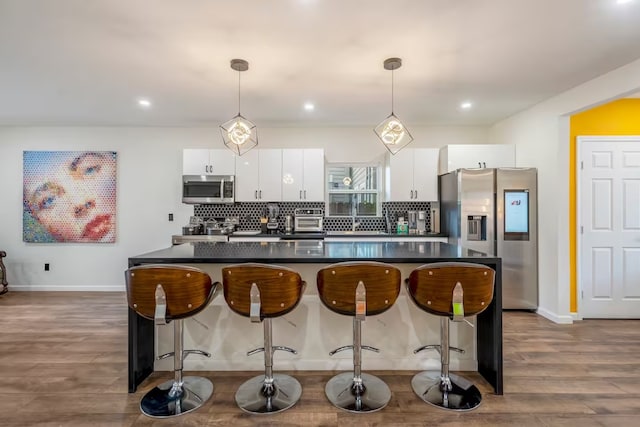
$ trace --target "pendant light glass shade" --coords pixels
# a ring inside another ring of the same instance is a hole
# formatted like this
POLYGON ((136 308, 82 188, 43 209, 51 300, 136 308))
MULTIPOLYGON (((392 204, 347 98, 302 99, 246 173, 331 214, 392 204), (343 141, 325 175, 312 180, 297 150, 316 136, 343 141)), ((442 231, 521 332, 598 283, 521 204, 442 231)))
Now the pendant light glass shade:
POLYGON ((241 115, 240 110, 240 72, 248 70, 248 62, 241 59, 233 59, 231 62, 231 68, 239 72, 238 82, 238 114, 230 120, 220 125, 220 129, 225 146, 233 151, 240 156, 258 145, 258 138, 256 125, 241 115))
POLYGON ((251 149, 258 145, 257 134, 257 129, 256 125, 239 114, 233 118, 220 126, 222 136, 225 146, 233 151, 240 156, 251 149))
POLYGON ((384 68, 392 71, 392 100, 391 104, 392 110, 390 115, 377 126, 374 129, 374 131, 385 147, 394 155, 407 145, 413 141, 413 137, 409 131, 394 113, 393 109, 394 105, 394 100, 393 71, 401 66, 402 63, 400 58, 388 58, 384 63, 384 68))

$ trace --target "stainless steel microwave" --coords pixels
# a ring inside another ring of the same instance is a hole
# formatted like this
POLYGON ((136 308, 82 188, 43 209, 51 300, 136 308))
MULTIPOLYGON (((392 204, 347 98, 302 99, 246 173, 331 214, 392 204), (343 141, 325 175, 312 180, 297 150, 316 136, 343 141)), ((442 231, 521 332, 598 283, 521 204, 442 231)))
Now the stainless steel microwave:
POLYGON ((188 204, 234 203, 235 199, 235 176, 231 175, 183 175, 182 180, 182 202, 188 204))

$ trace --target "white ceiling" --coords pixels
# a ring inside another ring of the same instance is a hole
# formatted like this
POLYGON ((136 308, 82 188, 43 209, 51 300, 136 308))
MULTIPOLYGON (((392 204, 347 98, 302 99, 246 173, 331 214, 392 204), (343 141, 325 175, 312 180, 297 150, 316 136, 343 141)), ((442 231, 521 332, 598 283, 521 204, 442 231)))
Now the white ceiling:
POLYGON ((394 55, 403 59, 403 66, 395 72, 395 113, 408 125, 488 125, 558 93, 640 58, 640 0, 621 6, 614 0, 227 0, 0 0, 0 125, 217 125, 237 114, 238 74, 228 66, 232 57, 249 60, 250 69, 242 75, 242 114, 260 126, 293 126, 376 125, 391 112, 391 72, 383 69, 383 60, 394 55), (154 106, 146 112, 136 106, 135 99, 140 96, 150 97, 154 106), (474 109, 462 113, 458 107, 463 100, 473 100, 474 109), (304 101, 313 101, 317 108, 311 113, 302 110, 304 101))

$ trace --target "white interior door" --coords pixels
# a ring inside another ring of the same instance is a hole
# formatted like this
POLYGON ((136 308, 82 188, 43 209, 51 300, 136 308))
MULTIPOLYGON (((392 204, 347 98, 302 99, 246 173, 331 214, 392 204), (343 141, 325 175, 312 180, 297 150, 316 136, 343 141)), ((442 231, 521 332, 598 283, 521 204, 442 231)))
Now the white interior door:
POLYGON ((578 310, 582 318, 640 318, 640 136, 634 137, 578 137, 578 144, 578 213, 578 234, 579 238, 578 251, 578 310))

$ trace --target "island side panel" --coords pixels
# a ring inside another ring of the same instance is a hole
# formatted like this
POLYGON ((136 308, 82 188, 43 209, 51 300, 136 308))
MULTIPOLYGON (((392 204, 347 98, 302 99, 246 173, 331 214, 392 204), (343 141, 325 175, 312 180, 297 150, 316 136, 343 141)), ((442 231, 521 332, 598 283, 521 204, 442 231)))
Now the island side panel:
POLYGON ((499 395, 503 395, 503 349, 502 316, 502 299, 501 260, 496 261, 498 262, 482 263, 496 270, 493 301, 485 311, 477 316, 477 349, 478 371, 494 388, 495 394, 499 395))

